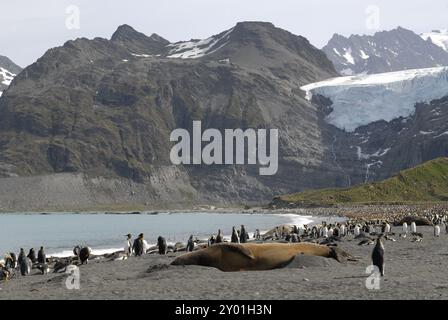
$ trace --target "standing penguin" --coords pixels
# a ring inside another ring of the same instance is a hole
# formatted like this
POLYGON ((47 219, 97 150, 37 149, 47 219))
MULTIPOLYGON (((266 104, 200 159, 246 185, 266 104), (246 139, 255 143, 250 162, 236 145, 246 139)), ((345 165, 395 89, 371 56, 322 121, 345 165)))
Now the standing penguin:
POLYGON ((340 232, 341 236, 345 236, 346 234, 346 228, 345 224, 342 224, 340 227, 340 232))
POLYGON ((18 263, 20 271, 22 276, 24 276, 28 275, 31 271, 32 262, 31 261, 28 257, 25 256, 25 253, 23 248, 21 248, 20 251, 18 259, 18 263))
POLYGON ((384 246, 381 239, 382 237, 381 235, 376 239, 376 244, 373 250, 372 255, 372 259, 373 265, 377 266, 380 272, 381 276, 384 276, 385 261, 384 258, 384 246))
POLYGON ((298 235, 299 234, 299 230, 297 226, 295 225, 293 225, 293 233, 297 234, 298 235))
POLYGON ((31 248, 28 255, 27 254, 27 258, 29 258, 33 264, 37 262, 37 259, 36 254, 34 248, 31 248))
POLYGON ((165 238, 164 238, 161 236, 159 236, 157 241, 158 243, 158 250, 160 255, 166 255, 167 251, 167 244, 165 238))
POLYGON ((10 254, 5 255, 5 267, 8 269, 17 269, 18 265, 18 260, 16 254, 12 252, 8 253, 10 254))
POLYGON ((46 260, 46 255, 43 247, 41 245, 39 252, 38 250, 37 260, 38 264, 36 268, 41 271, 42 275, 49 273, 49 267, 46 260))
POLYGON ((234 226, 233 228, 232 226, 232 230, 231 241, 233 243, 240 243, 240 241, 237 233, 234 226))
POLYGON ((135 256, 141 256, 143 253, 144 248, 143 247, 143 238, 144 236, 142 232, 134 241, 132 248, 133 252, 134 252, 135 256))
POLYGON ((188 252, 192 252, 194 249, 195 244, 193 239, 193 235, 190 235, 190 236, 187 243, 186 250, 188 252))
POLYGON ((216 237, 215 243, 222 243, 223 241, 223 239, 221 233, 221 229, 218 230, 218 235, 216 237))
POLYGON ((127 257, 130 257, 132 254, 132 235, 130 234, 128 234, 124 237, 126 237, 126 240, 124 248, 124 252, 127 257))
POLYGON ((414 222, 412 222, 411 225, 411 233, 416 233, 417 231, 416 223, 414 222))
POLYGON ((216 241, 216 240, 214 236, 212 234, 208 241, 208 245, 209 247, 217 242, 216 241))
POLYGON ((299 242, 299 238, 297 234, 296 233, 292 233, 291 238, 291 242, 293 243, 297 243, 299 242))
POLYGON ((391 226, 386 222, 384 226, 384 233, 387 234, 391 232, 391 226))
POLYGON ((246 243, 248 238, 248 235, 245 229, 244 225, 241 225, 240 238, 240 243, 246 243))
POLYGON ((360 229, 359 225, 356 225, 354 228, 354 234, 355 236, 359 236, 360 234, 360 229))
POLYGON ((440 227, 439 225, 435 225, 434 230, 434 235, 435 237, 439 237, 440 235, 440 227))
POLYGON ((78 245, 74 247, 73 252, 76 257, 79 257, 80 249, 81 251, 81 247, 82 246, 78 245))
POLYGON ((402 228, 404 234, 407 234, 408 232, 408 224, 405 222, 404 221, 402 228))
POLYGON ((327 226, 324 226, 322 229, 322 237, 327 238, 328 236, 328 230, 327 226))
POLYGON ((88 247, 84 247, 80 250, 79 257, 81 264, 87 264, 88 262, 88 260, 91 254, 91 249, 88 247))
POLYGON ((255 234, 254 232, 254 237, 256 240, 260 240, 261 239, 261 235, 259 229, 256 229, 255 234))
POLYGON ((46 255, 44 251, 44 249, 41 245, 39 252, 38 250, 37 262, 40 264, 46 264, 46 255))
POLYGON ((23 248, 20 248, 20 250, 19 255, 17 260, 18 264, 19 266, 21 262, 26 259, 25 253, 23 248))

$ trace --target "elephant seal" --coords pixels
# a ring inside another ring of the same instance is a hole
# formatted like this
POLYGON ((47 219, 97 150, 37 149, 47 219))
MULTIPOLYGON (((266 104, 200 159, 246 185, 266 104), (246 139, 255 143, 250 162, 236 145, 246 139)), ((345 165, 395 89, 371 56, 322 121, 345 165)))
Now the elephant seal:
POLYGON ((263 236, 263 238, 273 237, 276 235, 282 237, 283 235, 290 234, 294 229, 292 225, 280 225, 266 232, 263 236))
POLYGON ((434 224, 428 219, 424 217, 416 216, 406 216, 398 222, 393 223, 397 226, 398 225, 403 225, 403 223, 412 224, 410 223, 415 222, 416 226, 433 226, 434 224))
POLYGON ((220 243, 210 247, 180 256, 171 263, 173 265, 196 265, 214 267, 222 271, 232 272, 237 271, 254 271, 269 270, 278 268, 282 268, 291 263, 298 254, 310 255, 336 259, 340 262, 344 262, 351 258, 349 254, 342 250, 336 247, 331 247, 309 243, 265 243, 261 244, 253 243, 240 244, 228 243, 220 243))

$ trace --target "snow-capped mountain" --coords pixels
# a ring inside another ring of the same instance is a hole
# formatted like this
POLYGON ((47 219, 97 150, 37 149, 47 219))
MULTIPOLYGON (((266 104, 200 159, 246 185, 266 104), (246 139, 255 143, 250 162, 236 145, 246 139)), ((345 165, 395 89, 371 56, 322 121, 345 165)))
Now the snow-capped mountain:
POLYGON ((448 29, 445 29, 441 30, 434 30, 430 32, 424 33, 423 32, 420 36, 425 40, 431 40, 431 42, 440 47, 446 51, 448 51, 448 29))
POLYGON ((343 75, 351 75, 364 73, 369 74, 389 72, 412 69, 437 67, 442 66, 448 66, 448 52, 440 45, 444 43, 442 33, 431 37, 432 41, 427 41, 428 36, 427 34, 420 36, 409 30, 399 27, 389 31, 378 32, 371 36, 367 35, 352 35, 347 38, 336 33, 323 49, 339 73, 343 75))
POLYGON ((437 67, 439 68, 417 69, 370 75, 364 75, 340 77, 304 86, 301 89, 307 92, 307 97, 310 101, 313 95, 321 95, 331 100, 331 112, 324 118, 327 122, 341 129, 351 132, 360 127, 380 120, 389 121, 401 117, 406 118, 415 112, 415 105, 420 102, 428 102, 448 95, 448 67, 437 67))
POLYGON ((0 56, 0 96, 1 96, 3 92, 10 84, 13 79, 21 70, 21 68, 14 63, 8 58, 4 56, 0 56))
POLYGON ((170 49, 167 56, 169 58, 179 58, 186 59, 199 58, 217 51, 222 48, 228 43, 230 35, 233 30, 233 28, 220 34, 203 40, 193 40, 184 42, 180 42, 167 45, 170 49))

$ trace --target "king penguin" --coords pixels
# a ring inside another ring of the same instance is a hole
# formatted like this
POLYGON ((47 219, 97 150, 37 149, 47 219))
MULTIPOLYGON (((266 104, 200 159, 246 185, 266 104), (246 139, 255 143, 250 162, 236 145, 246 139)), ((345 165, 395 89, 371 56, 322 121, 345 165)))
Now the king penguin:
POLYGON ((126 237, 125 247, 124 248, 124 252, 127 257, 130 257, 132 254, 132 235, 130 234, 128 234, 124 237, 126 237))
POLYGON ((372 255, 372 259, 373 265, 377 266, 380 272, 381 276, 384 276, 384 270, 385 266, 384 257, 384 246, 381 239, 383 235, 381 235, 376 239, 376 244, 373 250, 372 255))
POLYGON ((412 222, 411 225, 411 233, 416 233, 417 231, 416 223, 414 222, 412 222))
POLYGON ((219 228, 218 233, 218 235, 216 237, 215 243, 222 243, 223 241, 222 234, 221 236, 221 231, 219 228))
POLYGON ((44 249, 41 245, 39 252, 38 250, 37 262, 40 264, 45 264, 46 262, 46 255, 44 251, 44 249))
POLYGON ((240 241, 237 233, 235 227, 232 227, 232 231, 231 240, 232 243, 240 243, 240 241))
POLYGON ((27 254, 27 258, 29 258, 33 264, 37 262, 37 259, 36 254, 34 248, 31 248, 28 255, 27 254))
POLYGON ((18 259, 18 262, 21 275, 24 276, 28 275, 31 271, 32 262, 31 261, 28 257, 25 256, 25 253, 23 247, 22 249, 21 247, 20 252, 18 259))
POLYGON ((167 244, 165 238, 164 238, 161 236, 159 236, 157 241, 158 243, 158 250, 160 255, 166 255, 167 251, 167 244))
POLYGON ((187 243, 186 251, 188 252, 192 252, 194 249, 195 244, 193 239, 193 235, 190 235, 190 236, 187 243))
POLYGON ((80 250, 79 254, 79 258, 82 265, 88 263, 88 260, 91 254, 91 249, 88 247, 84 247, 80 250))
POLYGON ((434 235, 435 237, 439 237, 440 235, 440 227, 439 225, 435 225, 434 228, 434 235))
POLYGON ((240 243, 246 243, 248 238, 249 238, 244 226, 245 225, 241 225, 240 238, 240 243))

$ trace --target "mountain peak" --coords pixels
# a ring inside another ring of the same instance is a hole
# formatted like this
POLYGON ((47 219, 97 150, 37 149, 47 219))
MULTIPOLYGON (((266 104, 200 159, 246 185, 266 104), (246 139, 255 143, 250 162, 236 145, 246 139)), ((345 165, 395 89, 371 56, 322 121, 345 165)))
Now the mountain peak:
POLYGON ((425 41, 428 37, 420 36, 412 31, 400 26, 391 30, 377 32, 373 35, 352 35, 348 38, 340 36, 335 34, 323 49, 327 55, 341 74, 346 75, 365 73, 371 74, 411 69, 436 67, 442 65, 448 65, 448 54, 429 41, 425 41))
POLYGON ((111 38, 112 41, 116 41, 121 39, 130 37, 138 35, 144 35, 137 31, 132 27, 130 25, 124 24, 122 25, 120 25, 114 33, 111 38))
POLYGON ((169 41, 156 34, 153 34, 149 37, 142 33, 137 31, 132 27, 126 24, 124 24, 119 26, 112 36, 111 41, 122 45, 134 53, 157 54, 163 51, 164 47, 170 43, 169 41))
POLYGON ((0 67, 2 67, 5 69, 6 69, 15 74, 17 74, 21 72, 22 68, 9 59, 8 57, 0 55, 0 67))

